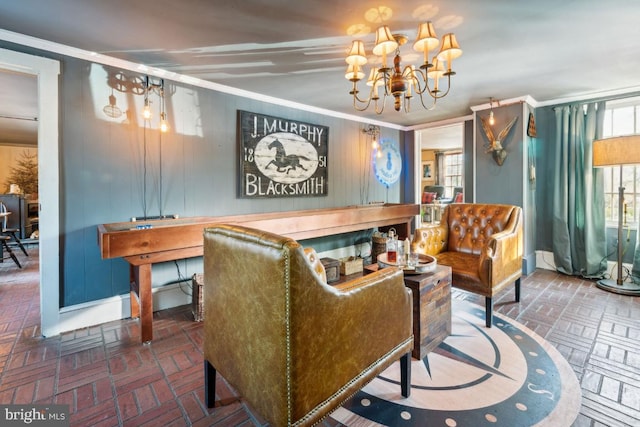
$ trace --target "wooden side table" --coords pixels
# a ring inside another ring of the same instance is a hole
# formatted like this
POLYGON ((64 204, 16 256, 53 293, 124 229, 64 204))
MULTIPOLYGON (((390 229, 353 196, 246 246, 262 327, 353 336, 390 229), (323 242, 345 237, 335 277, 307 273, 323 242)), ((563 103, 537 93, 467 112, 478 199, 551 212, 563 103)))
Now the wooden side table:
POLYGON ((413 291, 413 323, 414 345, 412 356, 417 359, 422 359, 435 348, 447 337, 451 334, 451 267, 438 265, 434 272, 420 275, 405 275, 404 279, 405 285, 413 291))
MULTIPOLYGON (((451 268, 443 265, 438 265, 434 272, 417 275, 404 274, 404 284, 413 291, 413 324, 414 346, 412 357, 421 360, 451 334, 451 268)), ((364 266, 364 274, 369 274, 379 269, 378 263, 364 266)))

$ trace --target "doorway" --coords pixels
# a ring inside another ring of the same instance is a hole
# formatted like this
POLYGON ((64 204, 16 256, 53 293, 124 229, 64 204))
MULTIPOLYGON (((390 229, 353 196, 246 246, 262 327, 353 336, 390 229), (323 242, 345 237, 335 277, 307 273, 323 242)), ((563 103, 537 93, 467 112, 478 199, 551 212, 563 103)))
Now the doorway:
POLYGON ((464 202, 464 123, 461 122, 422 129, 416 131, 416 169, 419 173, 415 176, 416 200, 420 200, 421 208, 420 223, 439 221, 439 213, 444 205, 455 202, 464 202))
POLYGON ((39 210, 39 245, 40 319, 41 331, 44 336, 58 335, 61 330, 59 323, 60 309, 59 280, 60 266, 59 193, 59 178, 58 129, 59 125, 58 98, 60 66, 59 61, 4 49, 0 49, 0 71, 6 71, 34 75, 37 79, 38 121, 37 141, 38 152, 39 210))

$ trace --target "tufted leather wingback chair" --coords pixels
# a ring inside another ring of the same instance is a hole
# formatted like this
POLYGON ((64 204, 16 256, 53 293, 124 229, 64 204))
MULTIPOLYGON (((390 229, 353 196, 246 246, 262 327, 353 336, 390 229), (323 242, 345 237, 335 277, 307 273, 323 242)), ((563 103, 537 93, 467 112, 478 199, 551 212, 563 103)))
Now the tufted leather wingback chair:
POLYGON ((305 250, 293 239, 239 226, 221 225, 204 230, 204 304, 206 316, 204 320, 205 398, 208 407, 214 407, 216 371, 220 373, 245 400, 273 426, 303 426, 316 424, 394 362, 400 359, 401 391, 406 398, 409 394, 410 374, 410 353, 413 347, 411 292, 404 285, 402 272, 398 269, 386 269, 334 287, 327 285, 324 269, 314 250, 305 250))
POLYGON ((523 240, 522 209, 516 206, 495 204, 470 204, 461 203, 448 205, 445 209, 439 225, 419 228, 415 232, 411 248, 420 253, 432 255, 437 258, 437 262, 452 267, 452 286, 485 296, 486 318, 486 327, 492 327, 493 296, 510 284, 515 282, 515 301, 520 302, 520 282, 522 274, 523 240))

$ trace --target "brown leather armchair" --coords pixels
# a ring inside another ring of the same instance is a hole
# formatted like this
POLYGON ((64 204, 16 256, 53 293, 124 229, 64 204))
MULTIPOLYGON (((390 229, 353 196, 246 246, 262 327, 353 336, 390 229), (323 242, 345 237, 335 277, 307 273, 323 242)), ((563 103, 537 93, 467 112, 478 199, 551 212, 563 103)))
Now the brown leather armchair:
POLYGON ((411 248, 417 252, 435 256, 438 263, 452 267, 452 286, 485 296, 486 318, 486 327, 492 327, 493 296, 510 284, 515 282, 515 301, 520 302, 520 283, 522 274, 523 240, 522 209, 516 206, 495 204, 470 204, 461 203, 448 205, 443 212, 440 225, 418 228, 415 232, 411 248))
POLYGON ((411 292, 404 285, 402 272, 398 269, 387 269, 333 287, 326 284, 323 267, 314 251, 305 249, 293 239, 239 226, 221 225, 204 230, 204 336, 205 398, 208 407, 214 407, 216 371, 220 373, 250 405, 273 426, 303 426, 316 424, 395 361, 401 359, 401 391, 403 396, 409 396, 410 374, 410 353, 413 347, 411 292))

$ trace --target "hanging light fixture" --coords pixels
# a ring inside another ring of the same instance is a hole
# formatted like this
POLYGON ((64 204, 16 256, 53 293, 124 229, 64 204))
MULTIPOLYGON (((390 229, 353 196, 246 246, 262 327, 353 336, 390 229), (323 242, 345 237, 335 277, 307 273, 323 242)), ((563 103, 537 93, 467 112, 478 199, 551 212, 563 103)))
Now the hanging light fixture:
POLYGON ((382 155, 379 149, 380 147, 379 141, 378 141, 380 133, 380 126, 370 125, 362 130, 362 132, 368 135, 371 139, 371 146, 373 154, 376 158, 380 158, 382 155))
POLYGON ((150 106, 149 93, 152 92, 156 92, 160 99, 160 131, 164 133, 168 131, 169 127, 167 119, 167 115, 165 109, 165 100, 164 96, 165 92, 164 87, 164 80, 162 79, 157 83, 152 83, 147 75, 146 75, 144 86, 144 106, 142 111, 142 115, 145 120, 149 120, 152 118, 152 114, 150 106))
POLYGON ((392 34, 388 26, 380 26, 376 32, 376 40, 372 52, 379 57, 380 66, 371 68, 366 84, 370 87, 368 96, 364 99, 359 96, 358 82, 366 76, 363 67, 368 61, 363 40, 354 40, 345 59, 348 65, 345 78, 353 83, 350 93, 353 97, 353 107, 359 111, 365 111, 373 102, 376 113, 380 114, 384 111, 386 98, 393 97, 395 110, 409 112, 411 97, 418 96, 423 107, 428 110, 433 109, 437 100, 444 97, 450 92, 451 76, 455 75, 452 66, 453 60, 461 56, 462 52, 453 33, 444 34, 441 44, 430 21, 419 24, 417 37, 413 47, 415 51, 423 52, 423 63, 417 68, 413 65, 408 65, 403 68, 401 62, 400 47, 408 41, 407 36, 400 34, 392 34), (428 54, 440 44, 440 51, 430 60, 428 54), (392 66, 387 66, 387 55, 395 53, 392 66), (446 78, 446 91, 441 91, 441 78, 446 78), (428 107, 423 98, 428 95, 433 101, 428 107))
POLYGON ((144 105, 142 113, 143 118, 146 120, 150 120, 152 116, 152 111, 151 113, 149 98, 150 84, 149 77, 147 76, 145 77, 144 92, 144 105))
POLYGON ((489 125, 493 126, 495 124, 495 120, 493 110, 493 98, 490 98, 490 110, 489 117, 488 121, 489 125))
POLYGON ((169 129, 169 127, 167 119, 167 115, 165 109, 164 85, 164 80, 161 80, 161 84, 159 92, 160 96, 161 109, 160 118, 160 131, 164 133, 166 133, 169 129))

